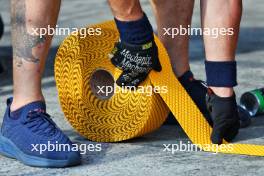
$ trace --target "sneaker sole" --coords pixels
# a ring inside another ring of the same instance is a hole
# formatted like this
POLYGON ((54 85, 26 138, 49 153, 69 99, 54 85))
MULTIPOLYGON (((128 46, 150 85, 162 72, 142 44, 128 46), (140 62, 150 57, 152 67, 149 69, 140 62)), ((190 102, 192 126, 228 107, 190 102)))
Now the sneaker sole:
POLYGON ((53 167, 57 168, 73 166, 79 165, 81 163, 81 159, 77 157, 76 157, 71 158, 70 156, 68 160, 56 160, 48 159, 40 157, 33 156, 29 155, 26 154, 16 147, 14 143, 7 138, 0 134, 0 154, 1 154, 10 158, 16 159, 20 161, 24 164, 31 166, 38 167, 53 167))

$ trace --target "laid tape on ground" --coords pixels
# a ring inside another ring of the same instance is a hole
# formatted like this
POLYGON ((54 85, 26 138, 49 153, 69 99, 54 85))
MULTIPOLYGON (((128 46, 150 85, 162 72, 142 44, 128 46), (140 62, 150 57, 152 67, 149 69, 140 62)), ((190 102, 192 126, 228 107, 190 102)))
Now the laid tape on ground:
POLYGON ((168 106, 185 132, 193 143, 198 145, 205 151, 249 155, 264 156, 264 146, 247 144, 232 144, 232 150, 226 150, 226 148, 216 148, 210 141, 211 128, 199 110, 185 90, 174 76, 166 51, 158 39, 155 39, 159 49, 159 57, 163 68, 161 72, 151 71, 148 79, 144 82, 144 86, 152 85, 155 86, 167 86, 168 93, 155 94, 149 97, 141 93, 118 94, 107 100, 99 100, 92 92, 89 83, 92 74, 97 70, 103 69, 109 71, 116 79, 121 72, 113 67, 110 62, 107 55, 110 52, 118 38, 118 33, 115 25, 113 21, 109 21, 104 23, 92 26, 90 27, 102 29, 102 35, 98 36, 88 36, 82 39, 80 36, 71 36, 66 39, 60 47, 56 58, 55 71, 55 76, 62 108, 67 118, 75 129, 81 134, 91 140, 97 141, 110 142, 119 141, 139 136, 154 130, 160 126, 166 117, 168 112, 168 106))

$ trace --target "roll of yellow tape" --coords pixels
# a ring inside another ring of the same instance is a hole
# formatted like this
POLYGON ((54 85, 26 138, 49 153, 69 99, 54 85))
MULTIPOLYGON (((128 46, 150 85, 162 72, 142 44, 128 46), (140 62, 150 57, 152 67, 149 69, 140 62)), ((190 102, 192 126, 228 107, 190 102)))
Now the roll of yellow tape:
MULTIPOLYGON (((227 142, 219 146, 212 145, 210 140, 211 128, 195 104, 173 74, 167 53, 160 41, 156 37, 155 39, 159 49, 159 57, 163 68, 161 72, 151 71, 149 78, 142 84, 146 87, 150 85, 159 87, 166 86, 168 91, 150 97, 145 94, 137 92, 126 94, 114 94, 112 98, 108 99, 101 95, 96 95, 96 90, 93 92, 94 85, 101 85, 101 83, 110 79, 101 80, 102 76, 107 77, 112 77, 106 73, 111 73, 116 80, 120 72, 112 66, 108 59, 107 55, 113 47, 114 43, 118 38, 118 33, 113 20, 90 27, 102 29, 102 35, 98 36, 89 36, 83 39, 79 36, 71 36, 66 39, 60 47, 56 58, 55 71, 55 76, 61 105, 66 117, 77 131, 84 136, 91 140, 108 142, 119 141, 142 135, 159 127, 167 116, 168 110, 168 106, 192 142, 206 151, 237 154, 264 156, 264 146, 247 144, 232 144, 226 148, 227 142), (90 80, 97 80, 100 78, 98 82, 95 84, 90 80)), ((111 85, 113 81, 108 81, 107 85, 111 85)))
POLYGON ((60 102, 64 113, 71 125, 82 135, 90 140, 104 142, 115 142, 133 138, 150 132, 160 127, 165 120, 169 112, 168 108, 159 95, 151 91, 153 87, 150 82, 149 77, 140 87, 142 88, 135 91, 132 90, 116 89, 115 94, 112 89, 115 81, 122 72, 114 67, 110 61, 108 55, 114 47, 114 43, 118 40, 118 34, 112 22, 93 27, 102 29, 101 35, 95 36, 87 36, 85 39, 80 36, 73 35, 67 38, 62 44, 57 53, 55 67, 55 77, 59 95, 60 102))

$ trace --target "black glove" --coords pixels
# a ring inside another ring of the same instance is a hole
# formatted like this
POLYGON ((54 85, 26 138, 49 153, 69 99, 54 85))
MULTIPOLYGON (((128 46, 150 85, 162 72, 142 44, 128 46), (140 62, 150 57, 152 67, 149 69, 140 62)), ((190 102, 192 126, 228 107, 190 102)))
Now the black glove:
POLYGON ((137 87, 139 84, 145 80, 151 70, 153 69, 156 71, 161 71, 161 66, 158 57, 158 50, 156 45, 154 41, 152 41, 148 43, 143 45, 133 45, 122 42, 116 42, 115 47, 109 55, 110 58, 112 63, 123 71, 119 78, 116 80, 117 85, 122 86, 133 86, 137 87))
POLYGON ((222 144, 222 140, 224 139, 229 142, 234 139, 237 134, 238 134, 240 126, 239 118, 235 94, 231 97, 223 98, 216 95, 209 91, 206 98, 207 106, 208 109, 211 115, 213 122, 213 131, 211 135, 211 140, 213 144, 222 144))

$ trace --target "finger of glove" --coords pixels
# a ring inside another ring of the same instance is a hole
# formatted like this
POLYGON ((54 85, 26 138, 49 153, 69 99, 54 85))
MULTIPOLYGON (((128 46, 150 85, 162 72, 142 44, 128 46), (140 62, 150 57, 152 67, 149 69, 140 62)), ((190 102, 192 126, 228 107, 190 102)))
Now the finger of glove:
POLYGON ((155 55, 153 59, 152 57, 153 61, 152 64, 152 68, 156 71, 160 72, 162 69, 162 67, 159 60, 158 53, 156 56, 155 55))
POLYGON ((226 126, 223 124, 217 124, 219 125, 214 124, 212 133, 211 134, 211 140, 213 144, 222 144, 224 136, 225 135, 223 135, 226 130, 226 126))
POLYGON ((111 61, 111 63, 115 66, 120 69, 122 69, 123 64, 124 60, 124 56, 123 58, 119 53, 116 53, 116 54, 112 56, 111 61))
POLYGON ((222 144, 223 140, 223 137, 219 131, 215 130, 214 129, 211 135, 211 142, 214 144, 218 144, 218 145, 222 144))
POLYGON ((152 47, 154 47, 152 51, 153 52, 152 57, 152 68, 156 71, 160 72, 162 69, 159 59, 158 50, 158 46, 157 48, 156 44, 152 47))
POLYGON ((238 120, 237 122, 229 127, 226 131, 224 135, 224 139, 228 142, 230 142, 236 137, 239 132, 240 124, 238 120))
POLYGON ((112 49, 111 53, 108 54, 108 56, 111 60, 112 64, 121 69, 123 64, 124 58, 120 53, 122 49, 121 49, 119 45, 120 45, 120 43, 116 43, 114 48, 112 49))
POLYGON ((132 76, 130 76, 129 72, 123 72, 116 81, 116 83, 117 85, 123 87, 121 86, 125 86, 134 79, 132 76))
POLYGON ((126 84, 126 86, 130 86, 137 87, 140 86, 138 85, 145 81, 148 75, 146 72, 145 74, 144 74, 133 79, 133 80, 126 84))

